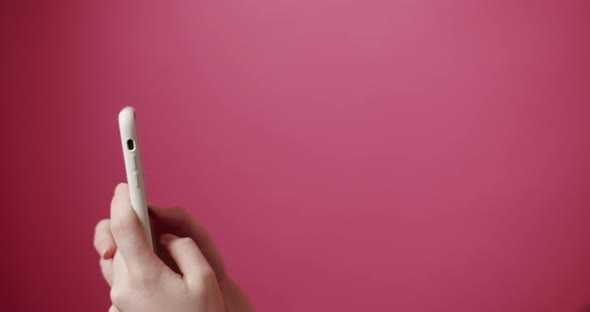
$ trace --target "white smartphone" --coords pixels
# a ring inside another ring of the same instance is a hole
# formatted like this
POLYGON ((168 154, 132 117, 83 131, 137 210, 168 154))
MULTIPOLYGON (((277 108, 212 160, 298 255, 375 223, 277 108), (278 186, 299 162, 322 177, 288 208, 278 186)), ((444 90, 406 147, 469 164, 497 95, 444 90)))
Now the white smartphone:
POLYGON ((152 239, 152 231, 150 225, 150 220, 147 205, 146 190, 143 175, 142 164, 140 154, 140 146, 136 128, 135 115, 135 111, 133 107, 125 107, 120 112, 118 118, 123 154, 131 204, 137 216, 146 239, 153 251, 154 247, 152 239))

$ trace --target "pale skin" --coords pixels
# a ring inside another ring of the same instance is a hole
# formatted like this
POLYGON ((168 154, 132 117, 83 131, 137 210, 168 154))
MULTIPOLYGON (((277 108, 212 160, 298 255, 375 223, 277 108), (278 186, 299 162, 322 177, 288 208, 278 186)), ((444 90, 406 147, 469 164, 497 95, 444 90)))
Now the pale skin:
POLYGON ((110 295, 112 304, 108 312, 249 312, 254 310, 246 297, 232 278, 228 275, 221 258, 209 235, 203 227, 198 224, 183 209, 149 207, 155 233, 162 233, 154 243, 158 245, 158 255, 152 251, 143 235, 136 216, 131 207, 127 185, 123 183, 117 186, 111 204, 111 218, 102 220, 95 227, 94 246, 100 256, 100 268, 105 279, 111 288, 110 295))

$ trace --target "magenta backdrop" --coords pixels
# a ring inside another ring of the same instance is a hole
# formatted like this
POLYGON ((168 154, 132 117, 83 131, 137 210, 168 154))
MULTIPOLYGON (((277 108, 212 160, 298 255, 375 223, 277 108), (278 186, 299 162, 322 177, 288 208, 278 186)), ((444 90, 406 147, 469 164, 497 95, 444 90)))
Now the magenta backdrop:
POLYGON ((145 2, 105 1, 3 1, 0 10, 2 30, 2 202, 2 311, 106 311, 110 305, 107 287, 100 275, 92 238, 95 223, 108 215, 110 198, 115 184, 124 178, 116 120, 117 111, 127 104, 137 107, 149 196, 153 203, 184 206, 213 233, 232 272, 261 311, 575 311, 590 300, 590 1, 562 1, 218 0, 145 2))

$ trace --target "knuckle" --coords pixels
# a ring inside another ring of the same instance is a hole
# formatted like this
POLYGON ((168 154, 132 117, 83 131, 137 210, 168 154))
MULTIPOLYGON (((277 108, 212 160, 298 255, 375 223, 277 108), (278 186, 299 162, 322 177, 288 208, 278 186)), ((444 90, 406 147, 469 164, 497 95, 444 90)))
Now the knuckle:
POLYGON ((110 228, 111 232, 114 237, 123 237, 128 235, 129 234, 130 236, 133 230, 129 222, 126 217, 121 217, 111 221, 110 224, 110 228))
POLYGON ((133 274, 129 273, 128 282, 130 288, 136 290, 148 290, 152 288, 158 284, 159 274, 147 271, 138 272, 133 274))
POLYGON ((118 236, 125 233, 126 229, 126 227, 123 221, 121 220, 117 220, 113 222, 110 222, 110 227, 112 234, 118 236))
POLYGON ((190 238, 188 237, 183 237, 178 239, 174 242, 177 246, 178 247, 189 247, 196 246, 195 242, 190 238))
POLYGON ((124 304, 126 296, 125 292, 123 287, 118 286, 113 286, 111 289, 109 294, 112 304, 116 306, 119 306, 124 304))
POLYGON ((208 290, 215 286, 216 280, 214 271, 210 267, 206 266, 208 267, 201 268, 198 273, 198 276, 194 279, 191 282, 190 288, 194 295, 200 296, 208 293, 208 290))
POLYGON ((106 227, 107 228, 110 221, 109 219, 102 219, 96 224, 95 229, 95 233, 99 233, 103 231, 106 227))
POLYGON ((205 284, 210 285, 210 284, 215 282, 216 280, 216 275, 213 269, 209 266, 204 266, 200 271, 200 277, 205 284))
POLYGON ((103 242, 108 235, 110 230, 110 222, 107 218, 98 222, 95 228, 94 237, 94 246, 98 248, 99 244, 103 243, 103 242))

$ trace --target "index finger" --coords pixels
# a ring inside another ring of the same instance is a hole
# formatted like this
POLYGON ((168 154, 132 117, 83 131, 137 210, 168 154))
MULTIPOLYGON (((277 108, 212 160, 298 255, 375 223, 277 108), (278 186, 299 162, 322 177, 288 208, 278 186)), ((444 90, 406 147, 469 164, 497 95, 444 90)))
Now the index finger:
POLYGON ((144 272, 153 268, 157 262, 157 258, 151 249, 148 242, 146 240, 136 215, 130 203, 129 193, 127 184, 121 183, 116 187, 114 196, 111 203, 111 231, 118 250, 122 255, 129 272, 134 271, 140 271, 144 272))
POLYGON ((150 206, 150 216, 155 220, 154 225, 156 230, 162 233, 168 233, 183 237, 190 237, 198 245, 200 250, 203 254, 215 272, 218 280, 221 284, 225 276, 225 267, 221 256, 207 230, 201 225, 193 220, 186 210, 178 208, 162 208, 150 206))
POLYGON ((116 245, 112 237, 110 226, 110 219, 103 219, 97 223, 95 229, 94 242, 94 246, 96 250, 100 255, 104 259, 110 259, 113 257, 116 250, 116 245))

